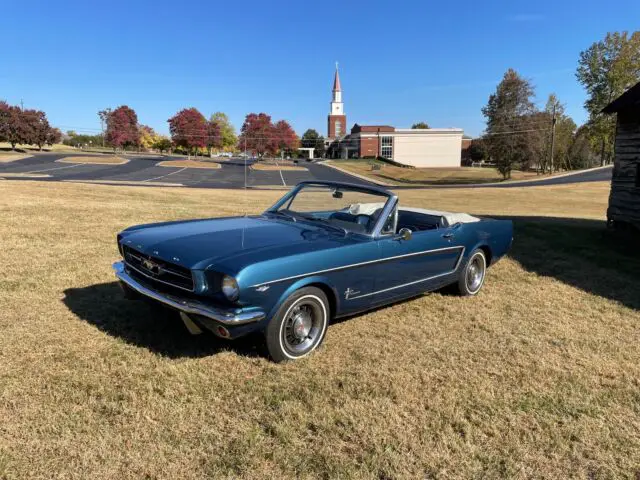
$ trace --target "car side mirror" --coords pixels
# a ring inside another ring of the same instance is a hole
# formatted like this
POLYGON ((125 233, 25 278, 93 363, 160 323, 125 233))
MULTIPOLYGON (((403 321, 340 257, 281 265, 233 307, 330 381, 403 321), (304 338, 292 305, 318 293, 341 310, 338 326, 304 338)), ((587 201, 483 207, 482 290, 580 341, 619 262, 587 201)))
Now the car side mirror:
POLYGON ((411 239, 412 237, 412 232, 410 229, 406 228, 401 228, 398 233, 396 237, 397 239, 407 241, 411 239))

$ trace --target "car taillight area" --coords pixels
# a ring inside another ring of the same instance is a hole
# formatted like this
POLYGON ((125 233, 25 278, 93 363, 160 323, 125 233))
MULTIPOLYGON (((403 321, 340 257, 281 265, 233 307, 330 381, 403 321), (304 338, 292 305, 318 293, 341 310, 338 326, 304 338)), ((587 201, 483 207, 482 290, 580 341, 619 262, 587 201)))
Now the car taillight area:
POLYGON ((145 254, 123 244, 122 248, 123 258, 127 266, 137 273, 145 277, 154 281, 190 292, 194 292, 194 282, 192 272, 188 269, 149 255, 145 254))

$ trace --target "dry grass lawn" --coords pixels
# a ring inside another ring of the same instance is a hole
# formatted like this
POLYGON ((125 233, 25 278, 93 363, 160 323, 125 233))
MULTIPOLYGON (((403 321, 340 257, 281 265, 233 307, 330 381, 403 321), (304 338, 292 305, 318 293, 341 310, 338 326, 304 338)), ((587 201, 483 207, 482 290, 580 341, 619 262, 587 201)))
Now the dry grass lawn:
MULTIPOLYGON (((76 151, 78 150, 74 147, 62 144, 55 144, 53 145, 45 145, 42 151, 76 151)), ((35 145, 17 144, 15 149, 26 150, 37 151, 40 149, 35 145)), ((10 143, 6 142, 0 142, 0 149, 8 149, 12 148, 10 143)))
POLYGON ((15 161, 30 157, 32 155, 28 154, 15 153, 7 152, 0 152, 0 163, 6 163, 15 161))
POLYGON ((236 191, 131 187, 0 180, 0 266, 0 478, 132 479, 137 478, 638 478, 640 470, 640 264, 636 246, 604 230, 608 185, 601 183, 548 187, 400 192, 408 204, 515 217, 515 245, 510 255, 490 270, 483 293, 470 300, 436 292, 331 325, 324 346, 309 357, 293 364, 275 365, 262 356, 252 340, 228 344, 211 337, 191 337, 174 317, 121 297, 109 265, 118 258, 114 234, 128 225, 162 220, 256 212, 273 203, 282 192, 254 191, 237 196, 236 191))
MULTIPOLYGON (((402 185, 437 185, 460 184, 491 183, 503 181, 502 176, 493 168, 460 167, 456 168, 403 168, 379 162, 375 164, 381 166, 381 170, 372 170, 373 163, 365 160, 358 160, 348 161, 340 160, 327 162, 330 164, 354 173, 387 183, 402 185)), ((533 179, 539 176, 534 172, 513 171, 511 180, 522 180, 533 179)))
POLYGON ((163 161, 157 164, 158 166, 165 167, 192 168, 209 169, 220 169, 221 167, 219 163, 211 162, 207 161, 187 160, 173 160, 171 161, 163 161))
POLYGON ((101 156, 95 155, 97 156, 72 156, 63 158, 56 161, 62 163, 72 163, 95 164, 111 164, 116 165, 121 164, 125 164, 129 162, 129 160, 120 157, 114 156, 109 156, 105 155, 101 156))
POLYGON ((262 162, 255 162, 250 168, 255 170, 272 171, 304 171, 308 170, 304 167, 298 166, 291 163, 281 162, 268 163, 262 162))

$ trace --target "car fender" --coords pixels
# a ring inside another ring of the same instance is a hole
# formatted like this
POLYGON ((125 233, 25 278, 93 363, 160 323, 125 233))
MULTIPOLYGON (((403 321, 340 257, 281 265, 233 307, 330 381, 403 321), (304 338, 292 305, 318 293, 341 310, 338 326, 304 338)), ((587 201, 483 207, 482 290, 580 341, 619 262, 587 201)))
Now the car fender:
MULTIPOLYGON (((315 276, 304 277, 293 282, 280 296, 270 311, 267 317, 270 321, 277 312, 281 306, 291 294, 300 289, 310 285, 322 285, 333 293, 335 304, 335 312, 339 311, 340 307, 340 297, 334 286, 331 283, 327 276, 319 275, 313 275, 315 276)), ((333 299, 329 299, 330 303, 333 299)))

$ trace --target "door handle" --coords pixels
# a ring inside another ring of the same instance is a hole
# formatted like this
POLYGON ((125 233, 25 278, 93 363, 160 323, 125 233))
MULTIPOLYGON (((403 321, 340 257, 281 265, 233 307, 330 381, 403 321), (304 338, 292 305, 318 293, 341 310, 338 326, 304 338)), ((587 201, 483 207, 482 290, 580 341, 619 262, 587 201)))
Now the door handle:
POLYGON ((454 236, 454 234, 450 232, 448 233, 442 234, 442 238, 448 239, 452 239, 454 236))

